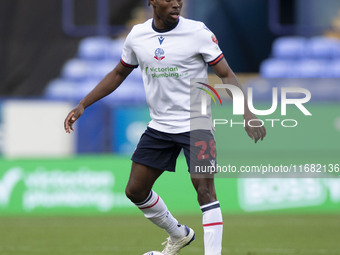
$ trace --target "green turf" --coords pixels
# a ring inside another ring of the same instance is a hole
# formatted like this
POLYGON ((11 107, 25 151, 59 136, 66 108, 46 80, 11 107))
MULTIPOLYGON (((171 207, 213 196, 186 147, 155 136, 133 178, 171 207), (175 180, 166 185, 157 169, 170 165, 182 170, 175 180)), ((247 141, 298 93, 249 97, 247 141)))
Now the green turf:
MULTIPOLYGON (((140 255, 147 251, 162 249, 161 242, 165 241, 166 233, 150 223, 142 215, 126 217, 119 216, 91 217, 80 217, 10 218, 4 217, 0 219, 0 255, 37 255, 41 254, 56 255, 108 255, 119 254, 140 255)), ((340 254, 340 245, 338 240, 340 225, 340 218, 336 215, 286 215, 282 216, 276 215, 267 216, 259 215, 248 215, 240 216, 224 215, 224 224, 223 254, 238 255, 278 255, 282 254, 305 255, 315 255, 319 254, 332 255, 340 254)), ((203 236, 200 216, 184 216, 178 218, 182 222, 191 226, 196 232, 196 241, 179 253, 184 255, 203 254, 203 236)))

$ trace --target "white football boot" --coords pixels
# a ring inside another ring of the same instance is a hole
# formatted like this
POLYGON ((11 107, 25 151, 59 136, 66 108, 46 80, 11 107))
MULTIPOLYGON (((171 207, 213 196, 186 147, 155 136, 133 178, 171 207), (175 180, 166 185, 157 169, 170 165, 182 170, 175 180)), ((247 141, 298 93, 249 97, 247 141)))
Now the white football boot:
POLYGON ((191 242, 195 240, 195 234, 193 230, 185 225, 185 227, 187 231, 187 235, 178 241, 174 242, 173 242, 169 236, 167 239, 168 240, 161 244, 164 245, 166 245, 163 251, 161 252, 164 253, 166 255, 177 255, 180 250, 181 249, 186 246, 190 244, 191 242))

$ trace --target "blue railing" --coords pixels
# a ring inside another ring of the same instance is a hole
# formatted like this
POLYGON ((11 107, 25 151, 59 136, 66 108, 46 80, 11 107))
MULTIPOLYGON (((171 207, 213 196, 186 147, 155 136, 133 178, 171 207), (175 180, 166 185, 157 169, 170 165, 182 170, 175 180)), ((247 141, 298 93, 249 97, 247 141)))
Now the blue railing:
POLYGON ((114 36, 120 33, 126 29, 126 26, 116 25, 110 25, 110 16, 109 14, 110 10, 109 5, 111 0, 96 0, 96 24, 92 25, 75 25, 75 16, 76 12, 75 7, 75 0, 63 0, 62 5, 62 25, 63 31, 67 34, 71 36, 88 36, 101 35, 106 36, 110 35, 114 36))
POLYGON ((280 4, 281 0, 269 0, 268 5, 268 11, 269 11, 268 15, 269 23, 270 30, 275 34, 283 35, 290 34, 295 34, 296 32, 296 25, 294 24, 281 24, 280 20, 281 16, 280 15, 281 11, 280 8, 280 4))
POLYGON ((331 21, 336 15, 340 7, 340 2, 337 0, 320 1, 318 0, 296 0, 293 2, 294 6, 291 15, 295 17, 296 21, 292 24, 284 24, 280 21, 282 12, 281 7, 282 5, 287 4, 286 0, 268 0, 268 13, 269 27, 271 31, 275 34, 280 35, 294 35, 311 36, 320 34, 326 30, 330 28, 331 21))

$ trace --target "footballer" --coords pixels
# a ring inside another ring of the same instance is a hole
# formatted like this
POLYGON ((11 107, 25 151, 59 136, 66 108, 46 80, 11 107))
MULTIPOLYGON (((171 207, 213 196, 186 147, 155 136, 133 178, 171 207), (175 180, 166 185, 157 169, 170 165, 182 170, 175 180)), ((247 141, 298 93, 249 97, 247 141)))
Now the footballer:
MULTIPOLYGON (((194 230, 187 226, 178 222, 168 209, 162 198, 152 189, 155 182, 165 171, 175 172, 177 155, 183 150, 188 164, 189 172, 193 186, 197 192, 197 198, 203 216, 204 242, 204 255, 220 255, 222 250, 222 243, 223 221, 219 202, 216 195, 213 175, 203 177, 191 171, 192 165, 199 164, 207 165, 216 164, 216 150, 211 121, 211 111, 208 107, 207 115, 202 117, 199 113, 191 113, 197 109, 190 106, 190 80, 197 78, 208 79, 208 65, 224 83, 230 83, 242 89, 233 72, 229 67, 214 35, 202 22, 194 21, 180 16, 184 0, 149 0, 149 4, 153 10, 153 17, 142 24, 135 25, 127 36, 120 61, 112 71, 106 75, 92 91, 82 99, 79 103, 66 117, 64 125, 66 132, 73 130, 73 124, 82 114, 87 107, 111 93, 119 86, 134 69, 139 67, 142 71, 146 98, 150 112, 151 120, 142 136, 132 157, 132 165, 129 179, 126 189, 126 195, 143 213, 152 223, 165 230, 169 236, 165 242, 163 253, 167 255, 176 255, 184 247, 190 244, 195 238, 194 230), (198 116, 202 125, 192 126, 192 116, 198 116), (194 147, 190 141, 194 141, 194 147)), ((257 127, 246 126, 246 132, 255 142, 264 138, 266 133, 265 127, 257 127)), ((246 124, 251 119, 258 119, 249 111, 246 100, 244 119, 246 124)), ((203 93, 198 88, 196 93, 203 93)), ((173 189, 177 188, 174 182, 173 189)))

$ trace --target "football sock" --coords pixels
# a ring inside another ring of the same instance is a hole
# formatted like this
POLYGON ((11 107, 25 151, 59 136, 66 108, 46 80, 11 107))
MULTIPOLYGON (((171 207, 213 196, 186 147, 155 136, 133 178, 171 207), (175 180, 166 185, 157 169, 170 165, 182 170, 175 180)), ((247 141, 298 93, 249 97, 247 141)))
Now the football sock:
POLYGON ((216 201, 203 205, 200 207, 202 211, 203 215, 204 242, 205 255, 221 255, 222 247, 223 222, 219 202, 216 201))
POLYGON ((179 224, 178 222, 172 215, 167 208, 161 197, 158 196, 152 189, 147 199, 140 203, 136 203, 136 206, 143 212, 145 217, 158 226, 166 231, 169 235, 172 241, 176 242, 186 236, 186 230, 184 226, 179 224))

